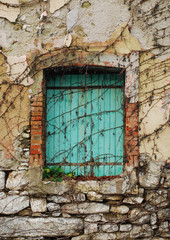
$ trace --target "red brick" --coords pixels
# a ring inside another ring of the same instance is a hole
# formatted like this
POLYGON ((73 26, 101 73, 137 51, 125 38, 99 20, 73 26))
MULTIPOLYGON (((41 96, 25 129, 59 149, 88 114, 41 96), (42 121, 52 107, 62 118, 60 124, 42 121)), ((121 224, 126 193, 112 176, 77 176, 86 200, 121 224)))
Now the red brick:
POLYGON ((31 130, 42 130, 42 126, 37 125, 36 127, 36 125, 32 125, 31 128, 31 130))
MULTIPOLYGON (((42 135, 42 130, 31 130, 31 135, 42 135)), ((31 137, 32 139, 32 136, 31 137)))
POLYGON ((31 125, 42 125, 42 121, 31 121, 31 125))
POLYGON ((40 116, 32 116, 31 119, 33 121, 41 121, 42 119, 42 115, 40 116))
POLYGON ((32 111, 31 114, 33 116, 42 116, 43 115, 43 111, 41 112, 32 111))
POLYGON ((31 135, 31 140, 42 140, 42 135, 31 135))
POLYGON ((41 145, 31 145, 31 150, 41 149, 42 148, 41 145))
POLYGON ((41 154, 41 150, 37 150, 39 149, 35 150, 31 150, 30 153, 32 155, 37 154, 41 154))
POLYGON ((42 107, 43 106, 43 102, 41 101, 33 101, 31 104, 32 107, 36 106, 37 107, 42 107))
POLYGON ((42 144, 42 140, 37 140, 31 139, 31 145, 35 145, 35 144, 39 145, 42 144))
POLYGON ((31 111, 38 112, 42 112, 43 111, 43 107, 31 107, 31 111))

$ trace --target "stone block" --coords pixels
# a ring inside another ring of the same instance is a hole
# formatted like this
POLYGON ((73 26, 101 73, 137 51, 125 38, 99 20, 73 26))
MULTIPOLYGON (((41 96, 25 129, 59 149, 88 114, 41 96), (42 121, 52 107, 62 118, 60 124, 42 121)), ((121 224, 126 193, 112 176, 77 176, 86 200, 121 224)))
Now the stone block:
POLYGON ((46 199, 49 201, 51 201, 57 203, 70 203, 71 202, 71 198, 68 196, 64 197, 66 196, 51 196, 46 199))
POLYGON ((157 222, 157 215, 158 214, 155 213, 151 214, 151 220, 150 218, 151 224, 151 225, 155 225, 157 222))
POLYGON ((98 227, 97 223, 91 223, 85 222, 84 225, 84 232, 85 234, 89 234, 98 232, 98 227))
POLYGON ((95 234, 92 238, 92 240, 112 240, 116 239, 116 234, 112 233, 99 233, 95 234))
POLYGON ((80 193, 76 194, 74 194, 73 197, 73 201, 78 202, 82 202, 86 200, 85 195, 86 194, 80 193))
POLYGON ((168 205, 169 201, 168 200, 168 191, 164 189, 162 189, 160 190, 155 191, 150 190, 152 191, 147 191, 146 196, 146 201, 149 202, 154 205, 158 206, 158 203, 160 207, 168 205))
POLYGON ((137 208, 136 208, 132 210, 130 214, 130 218, 129 221, 134 224, 139 225, 141 225, 149 222, 150 220, 150 214, 146 211, 142 211, 141 209, 137 208))
POLYGON ((127 197, 129 198, 125 198, 123 201, 124 203, 131 204, 141 204, 143 202, 144 198, 140 197, 127 197))
POLYGON ((162 222, 159 227, 159 232, 169 232, 169 225, 168 221, 164 221, 166 222, 162 222))
MULTIPOLYGON (((129 238, 130 236, 130 232, 117 232, 116 235, 116 239, 122 239, 120 240, 131 239, 129 238)), ((148 240, 148 239, 147 238, 147 240, 148 240)))
POLYGON ((80 236, 74 237, 70 240, 90 240, 91 237, 88 235, 82 235, 80 236))
POLYGON ((1 171, 0 172, 0 190, 4 189, 5 185, 5 172, 1 171))
POLYGON ((123 197, 122 195, 112 195, 114 196, 110 195, 106 195, 102 197, 104 198, 104 199, 112 201, 120 201, 124 198, 123 197))
POLYGON ((36 237, 46 236, 50 237, 63 236, 67 236, 76 235, 80 233, 83 229, 83 222, 81 219, 71 218, 55 218, 51 217, 47 218, 38 217, 34 218, 28 217, 12 217, 8 218, 4 217, 0 217, 0 237, 36 237))
POLYGON ((24 189, 24 188, 28 183, 26 171, 14 171, 10 173, 7 180, 6 187, 7 188, 11 190, 19 190, 24 189))
POLYGON ((129 212, 129 208, 127 206, 123 205, 119 206, 111 206, 110 212, 121 214, 125 214, 129 212))
POLYGON ((0 213, 3 214, 13 214, 17 213, 26 208, 29 207, 29 197, 25 196, 21 196, 15 195, 16 196, 11 195, 13 196, 8 196, 1 199, 0 200, 0 213))
POLYGON ((30 200, 31 208, 32 212, 46 212, 47 210, 47 205, 46 198, 31 198, 30 200))
POLYGON ((99 192, 99 187, 100 189, 99 184, 99 182, 95 181, 79 181, 78 183, 77 181, 75 188, 76 192, 89 193, 87 192, 92 191, 99 192))
POLYGON ((87 194, 87 196, 88 200, 93 201, 99 201, 99 202, 103 201, 103 195, 97 193, 93 191, 89 191, 87 194))
POLYGON ((51 211, 56 211, 60 210, 60 205, 55 203, 48 203, 47 206, 48 211, 53 212, 51 211))
POLYGON ((103 232, 114 232, 118 231, 118 225, 116 224, 106 224, 102 225, 102 228, 103 232))
POLYGON ((88 215, 87 218, 86 216, 84 220, 88 222, 95 222, 102 221, 102 214, 91 214, 93 215, 88 215))
POLYGON ((71 214, 84 214, 101 213, 105 213, 109 212, 109 206, 106 205, 101 203, 80 203, 76 204, 67 204, 61 207, 62 211, 63 212, 71 214))
POLYGON ((120 227, 120 232, 125 232, 133 230, 132 229, 132 225, 130 224, 121 224, 120 227))
POLYGON ((105 194, 117 194, 121 193, 122 187, 121 189, 117 189, 117 184, 116 180, 112 180, 110 181, 105 181, 101 182, 100 189, 100 193, 105 194))
POLYGON ((145 224, 141 226, 136 226, 134 225, 130 233, 130 237, 133 239, 144 237, 149 237, 153 236, 153 231, 149 225, 147 224, 145 224))

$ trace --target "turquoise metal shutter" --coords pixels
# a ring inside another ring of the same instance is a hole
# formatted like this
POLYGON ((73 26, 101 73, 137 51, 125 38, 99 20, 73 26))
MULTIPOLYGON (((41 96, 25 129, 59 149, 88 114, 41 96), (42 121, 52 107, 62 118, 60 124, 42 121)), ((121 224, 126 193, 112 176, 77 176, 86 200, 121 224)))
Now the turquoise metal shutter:
POLYGON ((46 159, 47 165, 52 165, 56 164, 63 167, 66 173, 73 172, 77 175, 100 176, 111 176, 121 174, 123 167, 123 101, 124 97, 123 86, 123 76, 118 74, 108 73, 110 74, 72 74, 58 75, 52 74, 48 77, 47 84, 47 107, 46 130, 47 134, 46 139, 46 159))

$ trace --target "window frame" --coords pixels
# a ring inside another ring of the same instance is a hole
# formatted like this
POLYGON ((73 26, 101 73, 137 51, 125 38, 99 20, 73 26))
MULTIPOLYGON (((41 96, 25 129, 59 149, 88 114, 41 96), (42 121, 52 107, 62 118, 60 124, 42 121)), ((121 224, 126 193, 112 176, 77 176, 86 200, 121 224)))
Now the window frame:
MULTIPOLYGON (((44 75, 45 75, 44 87, 45 97, 45 106, 44 110, 45 114, 45 126, 44 124, 45 133, 46 133, 46 129, 47 109, 47 87, 47 82, 50 75, 50 74, 54 74, 54 72, 59 75, 60 74, 70 73, 71 74, 92 74, 90 73, 97 74, 105 74, 110 73, 115 74, 122 74, 123 78, 123 81, 122 86, 118 86, 117 88, 123 88, 123 158, 122 165, 124 169, 125 155, 126 157, 126 150, 125 145, 126 147, 125 140, 125 101, 125 73, 124 69, 120 68, 116 68, 99 66, 86 66, 85 68, 80 66, 72 66, 70 71, 70 67, 64 67, 60 68, 52 69, 47 70, 44 75)), ((47 141, 46 137, 47 135, 45 134, 44 138, 45 140, 44 144, 45 146, 45 150, 43 156, 44 154, 45 158, 44 164, 47 165, 48 165, 46 161, 46 153, 47 155, 46 148, 46 141, 47 141)), ((105 175, 101 176, 85 176, 85 178, 92 177, 98 179, 102 179, 105 175)), ((107 175, 107 177, 115 177, 120 176, 120 174, 118 175, 107 175)), ((123 172, 123 168, 122 170, 121 174, 123 172)), ((117 87, 112 87, 115 88, 117 87)), ((53 164, 56 165, 58 164, 53 164)))

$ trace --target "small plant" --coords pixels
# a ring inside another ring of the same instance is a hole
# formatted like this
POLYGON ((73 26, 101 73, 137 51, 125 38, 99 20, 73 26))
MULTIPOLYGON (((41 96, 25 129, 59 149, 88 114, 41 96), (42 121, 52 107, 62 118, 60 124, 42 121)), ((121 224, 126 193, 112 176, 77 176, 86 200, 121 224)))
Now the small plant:
POLYGON ((44 169, 43 175, 43 179, 48 179, 48 180, 61 182, 62 181, 64 177, 68 176, 69 177, 73 177, 74 175, 74 173, 73 172, 65 173, 63 167, 59 166, 50 166, 49 168, 47 165, 44 169))

